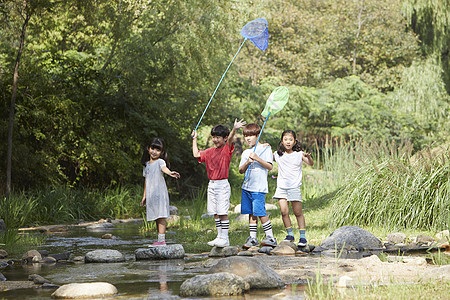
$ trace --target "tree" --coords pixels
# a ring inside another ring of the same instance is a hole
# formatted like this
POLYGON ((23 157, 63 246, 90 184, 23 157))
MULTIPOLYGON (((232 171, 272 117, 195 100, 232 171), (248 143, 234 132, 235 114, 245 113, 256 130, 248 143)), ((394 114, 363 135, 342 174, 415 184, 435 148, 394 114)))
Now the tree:
POLYGON ((13 130, 14 125, 15 103, 17 95, 17 91, 19 78, 19 70, 21 58, 25 43, 27 27, 32 16, 39 10, 47 6, 49 1, 41 0, 31 1, 23 0, 21 1, 9 1, 2 3, 7 12, 8 8, 12 13, 10 14, 16 14, 22 21, 20 33, 20 41, 14 66, 10 108, 9 113, 7 151, 6 183, 6 196, 8 196, 11 190, 11 180, 12 158, 13 130))
POLYGON ((404 5, 404 9, 407 15, 409 24, 415 33, 419 35, 422 47, 427 54, 430 55, 434 54, 441 65, 444 76, 447 92, 450 93, 450 7, 450 1, 416 0, 403 0, 404 5))

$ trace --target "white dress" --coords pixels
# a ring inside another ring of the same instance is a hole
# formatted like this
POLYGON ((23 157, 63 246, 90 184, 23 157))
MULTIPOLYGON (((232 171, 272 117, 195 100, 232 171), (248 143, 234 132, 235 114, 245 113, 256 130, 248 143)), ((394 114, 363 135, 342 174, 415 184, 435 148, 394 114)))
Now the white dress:
POLYGON ((146 188, 145 192, 146 198, 146 211, 147 221, 151 221, 155 220, 159 218, 167 218, 170 216, 169 209, 169 197, 167 187, 163 175, 162 168, 166 166, 165 160, 159 159, 153 163, 147 162, 147 163, 143 170, 143 175, 145 178, 145 184, 146 188))

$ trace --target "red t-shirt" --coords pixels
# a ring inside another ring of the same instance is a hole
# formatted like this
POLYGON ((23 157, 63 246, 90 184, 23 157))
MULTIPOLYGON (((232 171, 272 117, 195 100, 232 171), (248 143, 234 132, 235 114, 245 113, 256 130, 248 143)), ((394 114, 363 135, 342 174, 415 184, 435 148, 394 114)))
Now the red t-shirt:
POLYGON ((212 147, 200 152, 200 157, 198 158, 198 162, 201 163, 205 162, 208 178, 211 180, 218 180, 227 179, 228 177, 230 163, 233 151, 234 151, 234 146, 232 143, 231 145, 225 144, 222 148, 218 148, 212 147))

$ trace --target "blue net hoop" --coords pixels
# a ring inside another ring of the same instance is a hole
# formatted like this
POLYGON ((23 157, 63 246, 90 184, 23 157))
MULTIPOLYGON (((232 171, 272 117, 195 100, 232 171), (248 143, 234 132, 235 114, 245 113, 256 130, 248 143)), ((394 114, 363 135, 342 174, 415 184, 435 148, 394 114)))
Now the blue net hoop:
POLYGON ((259 18, 249 22, 243 27, 241 31, 241 35, 245 38, 250 40, 256 47, 263 51, 267 50, 269 39, 269 34, 267 24, 267 20, 263 18, 259 18))

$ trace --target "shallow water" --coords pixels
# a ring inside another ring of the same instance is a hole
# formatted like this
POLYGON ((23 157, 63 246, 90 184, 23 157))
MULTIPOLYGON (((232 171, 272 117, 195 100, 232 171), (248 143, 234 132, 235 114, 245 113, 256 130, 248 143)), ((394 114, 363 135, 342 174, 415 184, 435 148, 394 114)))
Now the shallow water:
MULTIPOLYGON (((114 299, 174 299, 179 298, 179 290, 183 281, 198 274, 188 268, 184 269, 185 263, 196 260, 206 259, 206 255, 188 255, 185 259, 167 260, 145 260, 135 261, 134 251, 138 248, 143 248, 155 241, 152 239, 146 238, 139 234, 139 225, 135 223, 118 223, 113 229, 89 230, 83 227, 71 227, 67 233, 49 235, 45 245, 39 247, 38 250, 46 250, 51 254, 70 252, 72 257, 77 256, 84 256, 87 252, 97 249, 115 249, 124 254, 127 262, 119 263, 96 263, 92 264, 74 263, 14 265, 1 271, 9 281, 27 281, 30 274, 38 274, 49 280, 54 284, 59 285, 71 283, 97 282, 102 281, 111 283, 118 289, 119 293, 114 299), (117 238, 113 239, 102 239, 101 236, 106 233, 111 233, 117 238)), ((227 297, 233 299, 266 299, 270 298, 297 299, 303 299, 305 285, 300 283, 293 283, 280 290, 259 290, 247 292, 243 297, 227 297)), ((13 299, 49 299, 55 289, 35 288, 37 289, 23 289, 0 292, 0 298, 13 299)), ((178 242, 170 239, 170 231, 166 235, 168 244, 178 242)))

